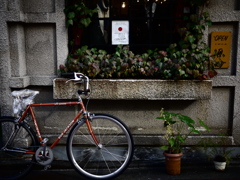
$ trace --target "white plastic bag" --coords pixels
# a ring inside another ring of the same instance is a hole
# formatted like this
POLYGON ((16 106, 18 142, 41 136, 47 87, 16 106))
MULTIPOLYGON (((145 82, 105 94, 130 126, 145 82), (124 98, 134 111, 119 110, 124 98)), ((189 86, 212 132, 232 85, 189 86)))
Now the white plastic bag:
POLYGON ((25 110, 25 109, 29 104, 33 104, 33 101, 36 95, 39 94, 39 91, 29 90, 30 89, 25 89, 23 90, 18 91, 14 91, 12 92, 13 102, 13 110, 14 116, 18 117, 18 116, 22 115, 20 113, 25 110))

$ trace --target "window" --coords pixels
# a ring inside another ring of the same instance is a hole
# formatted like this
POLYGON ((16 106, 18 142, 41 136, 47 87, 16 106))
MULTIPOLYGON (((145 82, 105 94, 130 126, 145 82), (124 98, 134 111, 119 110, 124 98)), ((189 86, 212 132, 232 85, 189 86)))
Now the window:
POLYGON ((129 45, 131 50, 136 53, 140 53, 149 49, 164 49, 171 44, 179 41, 178 29, 184 26, 183 16, 184 16, 193 11, 185 0, 91 0, 86 0, 86 5, 93 9, 97 7, 98 11, 92 18, 92 23, 86 28, 81 29, 77 28, 69 29, 69 35, 70 41, 77 37, 75 32, 81 31, 81 38, 73 43, 75 49, 85 45, 91 48, 93 47, 106 50, 110 53, 114 51, 116 46, 112 45, 112 34, 111 30, 112 26, 112 21, 120 20, 129 21, 129 45))

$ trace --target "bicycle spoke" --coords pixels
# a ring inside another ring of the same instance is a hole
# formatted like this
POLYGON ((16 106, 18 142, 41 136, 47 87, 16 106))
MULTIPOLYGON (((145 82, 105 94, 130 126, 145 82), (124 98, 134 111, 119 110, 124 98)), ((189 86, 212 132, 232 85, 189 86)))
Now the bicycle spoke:
POLYGON ((81 131, 79 131, 82 136, 83 136, 83 140, 85 141, 88 142, 92 142, 90 143, 95 145, 95 143, 92 138, 86 135, 86 133, 84 133, 81 131), (85 140, 84 139, 85 137, 85 140))
POLYGON ((103 160, 104 161, 107 168, 109 172, 110 174, 111 172, 111 171, 108 165, 108 164, 105 159, 102 153, 101 151, 101 153, 103 160))
POLYGON ((121 161, 116 157, 122 158, 120 159, 124 160, 124 156, 122 156, 118 154, 110 152, 108 149, 105 148, 101 151, 106 150, 104 152, 109 154, 110 155, 116 160, 119 162, 121 161))

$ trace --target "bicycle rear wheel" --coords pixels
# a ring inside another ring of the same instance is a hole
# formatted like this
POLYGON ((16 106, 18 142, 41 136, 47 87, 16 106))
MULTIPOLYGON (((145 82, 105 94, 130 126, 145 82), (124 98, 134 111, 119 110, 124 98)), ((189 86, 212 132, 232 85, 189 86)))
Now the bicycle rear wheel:
POLYGON ((23 123, 18 125, 15 121, 13 117, 8 117, 4 118, 1 118, 0 121, 0 179, 8 180, 15 179, 19 178, 25 175, 32 169, 33 165, 34 155, 32 154, 27 154, 23 152, 26 150, 33 150, 36 145, 36 138, 31 131, 27 124, 23 123), (13 138, 9 143, 8 141, 12 134, 14 134, 13 138))
POLYGON ((127 127, 123 122, 116 118, 112 116, 105 114, 95 114, 90 122, 95 135, 100 144, 100 147, 95 145, 94 141, 89 133, 87 126, 84 119, 82 119, 72 128, 70 133, 68 137, 67 146, 67 152, 69 160, 77 171, 84 176, 91 179, 111 179, 117 176, 125 170, 128 166, 131 161, 133 154, 133 141, 130 132, 127 127))

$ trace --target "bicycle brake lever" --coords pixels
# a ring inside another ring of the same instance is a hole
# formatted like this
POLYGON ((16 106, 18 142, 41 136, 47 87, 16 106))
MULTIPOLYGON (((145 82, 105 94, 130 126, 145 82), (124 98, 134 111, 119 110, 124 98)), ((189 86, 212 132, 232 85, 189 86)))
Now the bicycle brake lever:
POLYGON ((67 83, 71 81, 79 81, 73 84, 79 84, 83 83, 83 80, 79 80, 71 79, 69 80, 68 80, 64 83, 67 83))

